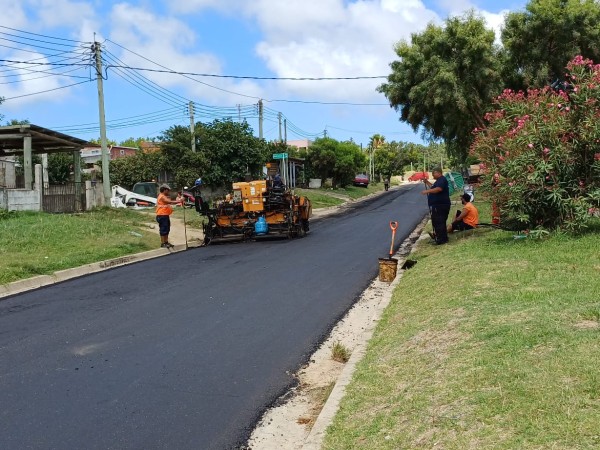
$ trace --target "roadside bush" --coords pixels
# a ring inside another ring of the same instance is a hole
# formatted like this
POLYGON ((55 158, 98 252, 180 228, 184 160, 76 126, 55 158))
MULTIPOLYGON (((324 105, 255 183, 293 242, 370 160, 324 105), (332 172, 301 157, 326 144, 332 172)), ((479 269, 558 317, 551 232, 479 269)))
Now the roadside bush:
POLYGON ((499 209, 502 223, 513 229, 539 228, 544 229, 560 229, 574 233, 586 227, 593 216, 597 214, 600 198, 600 65, 594 65, 592 61, 577 57, 568 64, 567 81, 555 89, 549 88, 519 92, 508 90, 494 100, 495 110, 486 114, 487 126, 481 130, 474 130, 475 136, 470 153, 481 160, 484 171, 484 185, 499 209))

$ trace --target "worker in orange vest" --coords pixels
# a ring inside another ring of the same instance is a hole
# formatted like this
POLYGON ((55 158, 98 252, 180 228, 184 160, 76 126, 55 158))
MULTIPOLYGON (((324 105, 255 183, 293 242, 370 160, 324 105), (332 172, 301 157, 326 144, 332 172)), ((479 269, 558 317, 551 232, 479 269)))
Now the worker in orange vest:
POLYGON ((161 248, 171 248, 175 246, 168 241, 170 230, 170 216, 173 212, 172 204, 183 204, 183 198, 178 196, 176 200, 171 200, 169 196, 170 188, 167 184, 162 184, 159 189, 160 194, 157 199, 156 208, 156 220, 159 225, 159 233, 161 241, 161 248))

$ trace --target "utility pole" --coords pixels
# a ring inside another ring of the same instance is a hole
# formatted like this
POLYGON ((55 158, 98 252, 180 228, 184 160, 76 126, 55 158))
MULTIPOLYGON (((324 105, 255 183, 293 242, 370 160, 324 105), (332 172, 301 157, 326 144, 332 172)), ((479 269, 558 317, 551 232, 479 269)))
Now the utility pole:
POLYGON ((284 141, 287 147, 287 119, 284 119, 284 141))
POLYGON ((238 112, 238 122, 241 123, 241 104, 237 104, 238 112))
POLYGON ((105 114, 104 103, 103 82, 102 69, 101 46, 100 42, 94 42, 92 49, 93 48, 96 67, 97 83, 98 94, 99 114, 102 170, 103 190, 105 205, 110 205, 111 193, 109 166, 109 157, 107 145, 105 114))
POLYGON ((261 98, 258 103, 259 115, 259 138, 262 139, 263 139, 263 103, 261 98))
POLYGON ((279 133, 279 141, 281 144, 282 140, 282 115, 280 111, 278 114, 279 133))
POLYGON ((191 146, 192 152, 196 152, 195 126, 194 111, 194 106, 192 101, 190 101, 188 106, 190 119, 190 124, 191 142, 191 146))
POLYGON ((327 138, 327 132, 326 128, 323 132, 323 137, 326 138, 327 138))

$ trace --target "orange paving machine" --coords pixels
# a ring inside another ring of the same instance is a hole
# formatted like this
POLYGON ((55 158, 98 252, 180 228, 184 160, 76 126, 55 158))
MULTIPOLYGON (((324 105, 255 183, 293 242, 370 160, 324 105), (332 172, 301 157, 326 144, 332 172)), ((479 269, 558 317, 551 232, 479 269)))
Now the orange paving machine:
POLYGON ((296 195, 282 184, 275 181, 260 180, 256 181, 232 183, 232 192, 222 200, 216 201, 212 209, 203 201, 199 191, 199 185, 194 193, 196 210, 202 215, 206 216, 208 220, 203 227, 205 244, 221 241, 256 239, 275 236, 291 238, 298 237, 304 237, 309 230, 309 219, 312 213, 311 203, 307 197, 296 195))

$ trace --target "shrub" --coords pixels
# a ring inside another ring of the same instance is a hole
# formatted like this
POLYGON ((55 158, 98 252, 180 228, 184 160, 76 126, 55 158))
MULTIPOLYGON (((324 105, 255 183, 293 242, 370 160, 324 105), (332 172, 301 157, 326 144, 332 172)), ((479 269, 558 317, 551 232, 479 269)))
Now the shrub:
POLYGON ((487 126, 481 130, 474 130, 475 138, 471 150, 472 155, 480 158, 484 172, 484 185, 499 209, 502 223, 512 229, 538 228, 543 229, 560 229, 573 232, 585 228, 596 212, 600 201, 600 67, 581 57, 577 57, 568 64, 567 82, 560 84, 560 88, 548 88, 518 92, 507 90, 494 100, 495 110, 486 114, 487 126))

